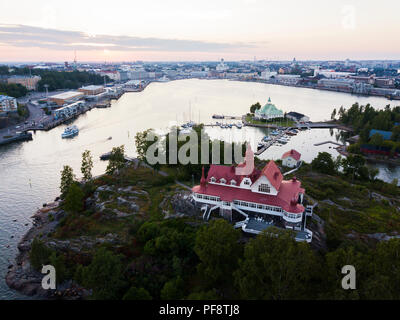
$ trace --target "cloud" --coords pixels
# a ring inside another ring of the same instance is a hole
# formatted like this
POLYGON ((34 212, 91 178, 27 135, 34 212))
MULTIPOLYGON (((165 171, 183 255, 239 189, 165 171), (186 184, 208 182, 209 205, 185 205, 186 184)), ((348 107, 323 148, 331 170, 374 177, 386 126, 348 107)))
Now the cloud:
POLYGON ((254 48, 258 45, 254 43, 224 43, 189 40, 150 38, 137 37, 131 36, 91 35, 75 31, 67 31, 52 29, 23 25, 0 24, 0 43, 4 43, 9 46, 20 47, 35 47, 44 49, 61 50, 100 50, 104 49, 118 51, 150 51, 209 52, 228 51, 233 50, 254 48))

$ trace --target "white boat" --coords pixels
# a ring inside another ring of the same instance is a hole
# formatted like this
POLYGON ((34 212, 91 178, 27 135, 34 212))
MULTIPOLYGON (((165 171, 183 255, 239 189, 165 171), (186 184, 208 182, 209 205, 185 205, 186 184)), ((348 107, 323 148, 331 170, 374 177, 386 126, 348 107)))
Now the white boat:
POLYGON ((65 131, 61 134, 62 138, 69 138, 74 136, 78 134, 79 132, 79 130, 76 125, 74 125, 66 128, 65 131))
POLYGON ((243 123, 240 122, 236 123, 236 127, 239 129, 241 129, 243 125, 241 124, 243 123))

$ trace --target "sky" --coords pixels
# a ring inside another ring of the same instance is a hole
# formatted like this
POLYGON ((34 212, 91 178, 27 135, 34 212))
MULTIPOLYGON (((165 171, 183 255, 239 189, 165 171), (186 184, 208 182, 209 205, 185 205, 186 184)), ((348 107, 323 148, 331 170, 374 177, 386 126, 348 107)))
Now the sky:
POLYGON ((54 62, 73 61, 75 50, 79 61, 115 62, 122 61, 209 61, 223 58, 228 61, 261 59, 276 60, 330 60, 400 59, 400 42, 398 36, 400 32, 400 0, 338 0, 334 1, 322 0, 157 0, 117 0, 109 1, 67 0, 1 0, 0 11, 0 62, 19 61, 23 62, 40 61, 54 62))

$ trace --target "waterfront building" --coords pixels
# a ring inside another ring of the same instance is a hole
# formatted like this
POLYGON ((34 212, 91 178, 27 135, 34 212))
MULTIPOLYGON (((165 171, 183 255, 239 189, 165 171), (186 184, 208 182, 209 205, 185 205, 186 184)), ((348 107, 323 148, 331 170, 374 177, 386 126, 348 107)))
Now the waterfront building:
POLYGON ((57 104, 58 106, 62 106, 66 104, 70 104, 79 100, 83 98, 84 94, 83 92, 75 91, 69 91, 61 93, 49 97, 50 101, 57 104))
POLYGON ((245 233, 258 234, 271 227, 294 230, 296 240, 311 242, 312 238, 312 232, 306 228, 306 216, 312 216, 313 206, 303 204, 305 191, 301 186, 301 182, 295 178, 288 180, 284 180, 281 171, 272 159, 261 171, 254 168, 254 154, 249 146, 246 151, 245 161, 237 166, 211 165, 206 178, 203 170, 200 184, 192 188, 192 195, 197 207, 204 211, 203 218, 208 220, 211 212, 218 209, 221 216, 231 221, 241 220, 234 225, 241 228, 245 233), (251 173, 246 172, 248 168, 253 168, 251 173))
POLYGON ((60 108, 53 111, 53 115, 55 120, 72 117, 72 116, 76 115, 79 111, 81 111, 84 106, 84 102, 82 101, 77 101, 77 102, 70 104, 60 108))
POLYGON ((224 63, 224 59, 222 57, 220 62, 216 67, 216 71, 223 72, 228 70, 230 68, 224 63))
POLYGON ((26 76, 16 75, 8 78, 8 83, 11 84, 20 84, 25 87, 29 90, 36 90, 37 88, 38 83, 41 79, 41 77, 39 76, 26 76))
POLYGON ((255 118, 258 119, 264 119, 268 120, 278 118, 283 118, 284 115, 282 110, 278 109, 274 104, 272 104, 271 100, 269 97, 267 104, 266 104, 261 108, 255 111, 255 118))
POLYGON ((300 75, 281 74, 279 74, 274 77, 278 83, 289 85, 297 85, 302 79, 300 75))
POLYGON ((104 86, 98 85, 90 85, 88 86, 84 86, 78 89, 79 92, 83 92, 85 96, 94 96, 102 93, 105 92, 104 86))
POLYGON ((13 112, 17 111, 17 107, 18 107, 16 98, 4 95, 0 95, 0 113, 13 112))
POLYGON ((295 150, 294 149, 290 149, 292 150, 285 152, 282 156, 282 165, 286 167, 292 168, 297 167, 300 163, 301 154, 295 150))
POLYGON ((272 76, 273 77, 277 75, 277 72, 273 71, 271 72, 269 68, 265 69, 265 70, 261 72, 261 74, 260 78, 265 80, 269 80, 272 76))

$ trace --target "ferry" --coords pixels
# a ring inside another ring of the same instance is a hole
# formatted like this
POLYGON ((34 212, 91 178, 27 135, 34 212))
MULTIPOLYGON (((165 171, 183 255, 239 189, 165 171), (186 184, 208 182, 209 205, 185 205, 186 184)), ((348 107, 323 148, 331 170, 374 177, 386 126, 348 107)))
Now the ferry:
POLYGON ((74 125, 66 128, 65 131, 61 134, 62 138, 69 138, 74 136, 78 134, 79 132, 79 130, 76 125, 74 125))

